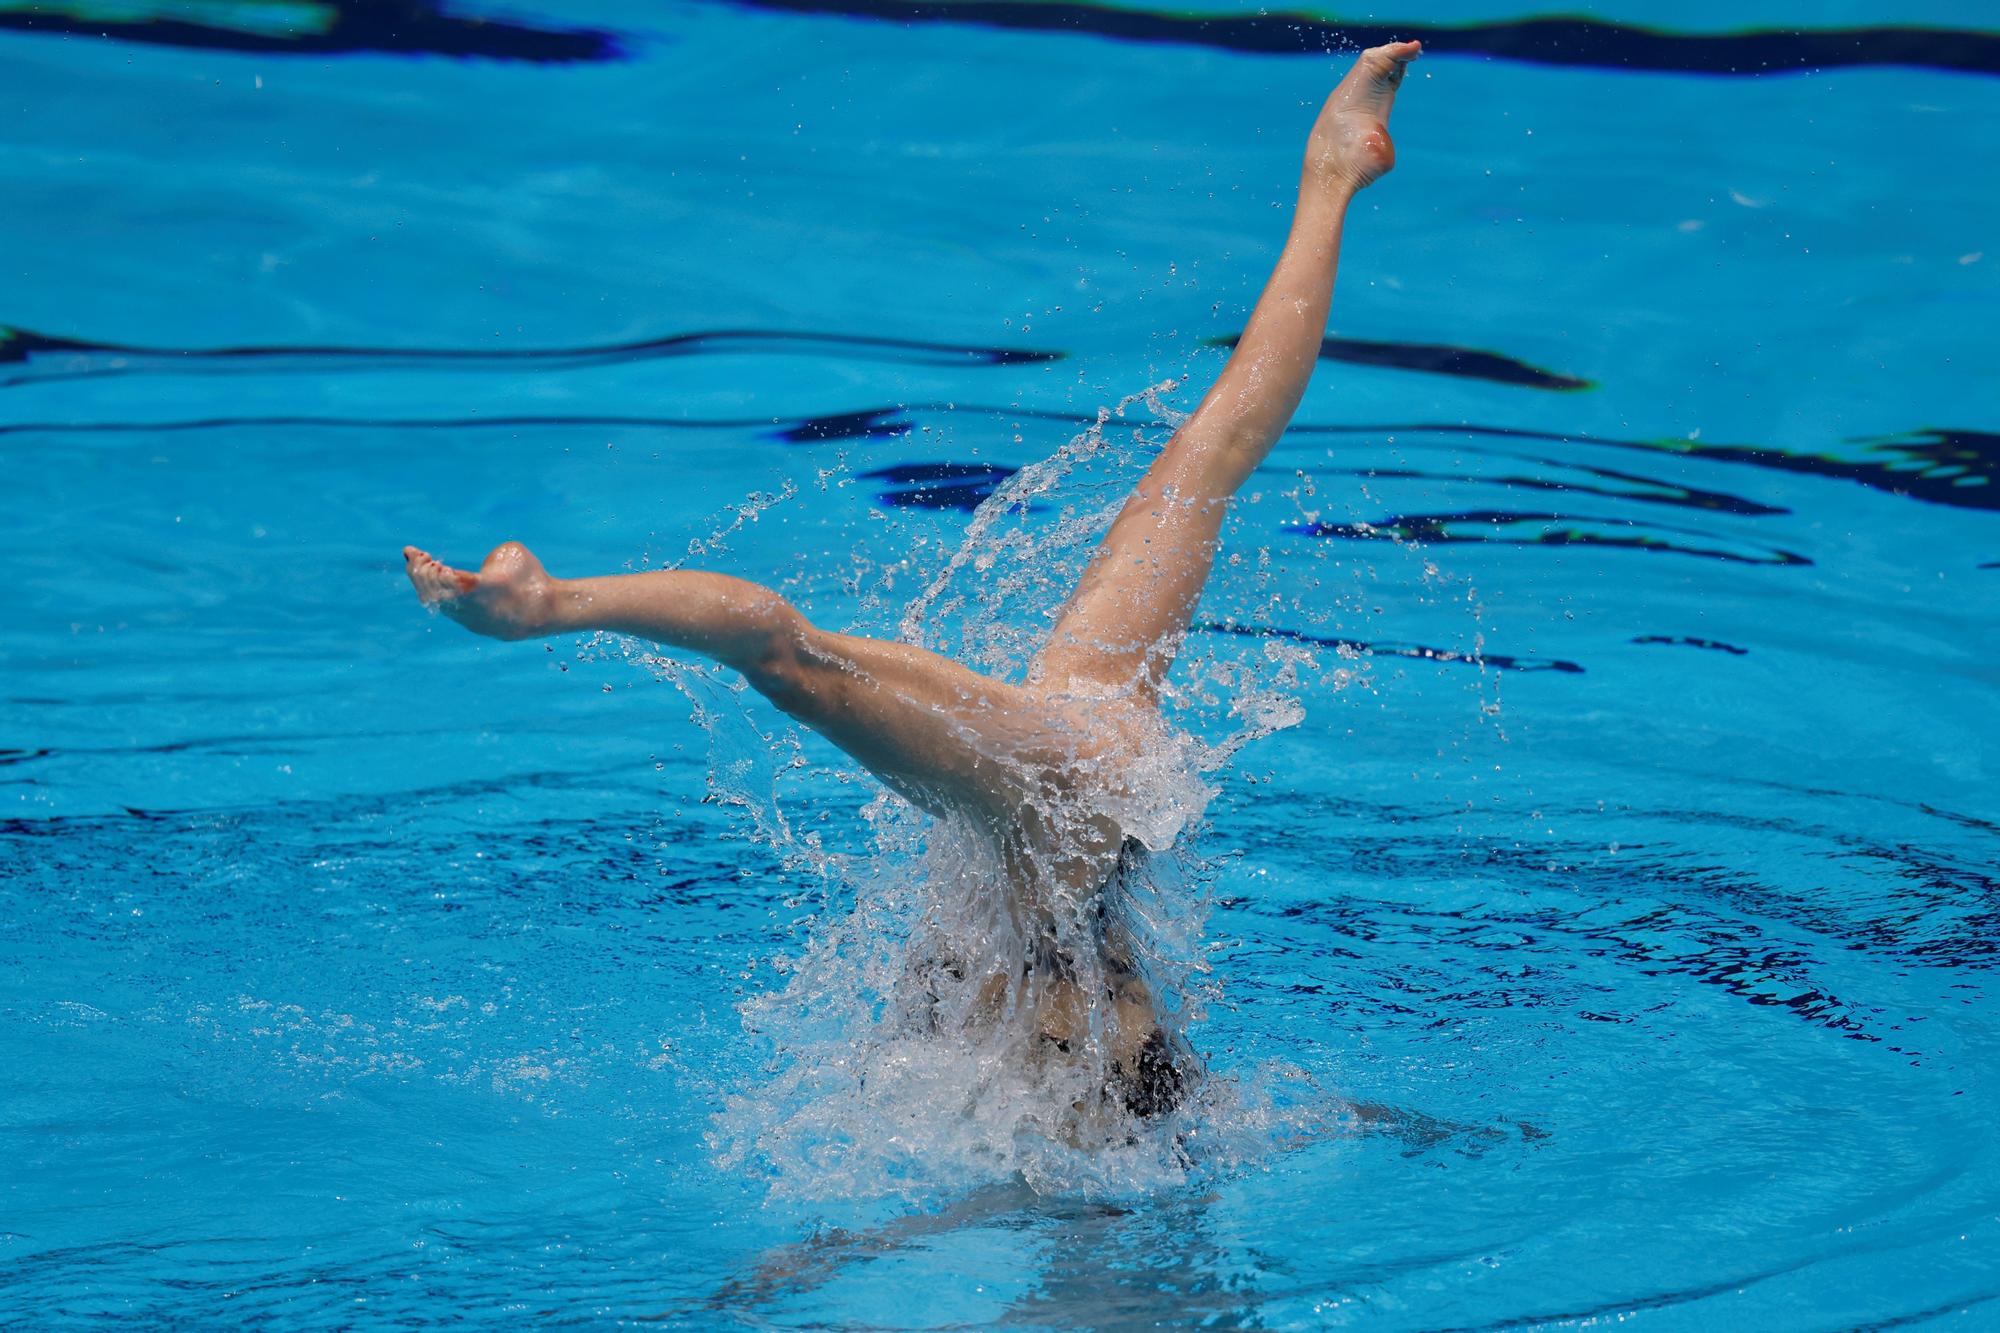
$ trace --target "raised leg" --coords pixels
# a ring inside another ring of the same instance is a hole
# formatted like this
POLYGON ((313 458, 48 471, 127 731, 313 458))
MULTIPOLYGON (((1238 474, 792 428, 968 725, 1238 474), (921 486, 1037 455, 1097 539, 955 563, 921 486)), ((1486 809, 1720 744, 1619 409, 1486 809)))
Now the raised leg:
POLYGON ((1147 471, 1105 537, 1035 665, 1036 683, 1055 691, 1109 692, 1152 704, 1207 581, 1227 501, 1265 458, 1298 407, 1324 337, 1346 209, 1354 194, 1393 167, 1394 155, 1385 124, 1406 67, 1421 51, 1418 43, 1405 41, 1365 51, 1323 106, 1310 136, 1297 205, 1286 245, 1231 358, 1203 401, 1147 471))
POLYGON ((524 546, 510 542, 492 551, 477 573, 445 566, 414 546, 404 550, 409 577, 422 600, 479 634, 512 640, 588 630, 609 630, 700 653, 735 669, 781 709, 820 732, 908 799, 935 813, 955 809, 994 814, 1017 809, 1023 785, 1059 744, 1062 721, 1023 692, 917 647, 818 630, 776 592, 720 573, 665 571, 569 580, 553 578, 524 546))

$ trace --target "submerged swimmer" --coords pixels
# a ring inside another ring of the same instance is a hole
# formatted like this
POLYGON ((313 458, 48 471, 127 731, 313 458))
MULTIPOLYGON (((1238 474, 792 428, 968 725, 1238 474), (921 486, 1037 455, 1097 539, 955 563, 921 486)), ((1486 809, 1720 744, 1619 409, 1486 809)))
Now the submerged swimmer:
POLYGON ((418 596, 474 632, 509 641, 577 631, 611 631, 702 654, 736 670, 782 711, 816 730, 913 804, 984 838, 1007 881, 995 911, 1019 946, 1011 958, 975 960, 945 936, 926 945, 920 972, 937 1023, 1020 1025, 1035 1060, 1086 1065, 1102 1073, 1102 1092, 1142 1119, 1170 1110, 1186 1092, 1191 1069, 1135 959, 1128 928, 1105 903, 1158 828, 1148 828, 1134 770, 1162 733, 1158 697, 1209 575, 1227 502, 1269 453, 1301 401, 1324 336, 1346 210, 1354 195, 1394 165, 1386 119, 1417 42, 1368 49, 1327 99, 1310 134, 1295 213, 1285 247, 1232 355, 1196 411, 1179 427, 1121 509, 1020 685, 998 681, 917 646, 820 630, 772 590, 723 574, 678 570, 559 580, 518 542, 496 547, 476 573, 446 566, 414 546, 403 551, 418 596))

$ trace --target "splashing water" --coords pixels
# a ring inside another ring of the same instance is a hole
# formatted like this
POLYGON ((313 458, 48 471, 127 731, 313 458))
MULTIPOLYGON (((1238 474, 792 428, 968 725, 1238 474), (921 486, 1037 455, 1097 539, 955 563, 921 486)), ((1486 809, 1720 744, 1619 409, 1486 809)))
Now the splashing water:
MULTIPOLYGON (((710 737, 709 798, 738 806, 787 867, 823 884, 823 910, 803 926, 797 954, 774 962, 782 983, 740 1006, 746 1031, 767 1057, 761 1082, 727 1097, 709 1139, 721 1165, 767 1173, 777 1196, 931 1201, 1011 1178, 1044 1192, 1123 1195, 1184 1182, 1191 1168, 1254 1156, 1305 1122, 1273 1100, 1268 1070, 1246 1080, 1206 1076, 1187 1033, 1214 995, 1202 945, 1212 868, 1193 848, 1217 773, 1248 742, 1300 721, 1299 691, 1318 660, 1305 647, 1271 640, 1238 661, 1187 661, 1163 698, 1167 717, 1210 722, 1208 740, 1165 719, 1107 749, 1079 731, 1056 763, 1064 781, 1051 783, 1046 757, 1020 775, 1028 796, 1017 831, 998 837, 961 819, 928 819, 896 798, 880 795, 864 809, 874 844, 867 856, 833 856, 786 819, 777 794, 782 775, 805 764, 795 737, 765 732, 743 708, 743 688, 720 674, 599 640, 682 689, 710 737)), ((963 538, 894 618, 898 637, 956 657, 1000 679, 1021 677, 1129 490, 1134 472, 1183 419, 1161 400, 1172 381, 1123 399, 1049 458, 1019 470, 975 513, 963 538), (1146 409, 1122 443, 1112 430, 1137 403, 1146 409)), ((888 579, 864 600, 864 615, 890 619, 888 579)), ((728 530, 689 550, 712 551, 728 530)))

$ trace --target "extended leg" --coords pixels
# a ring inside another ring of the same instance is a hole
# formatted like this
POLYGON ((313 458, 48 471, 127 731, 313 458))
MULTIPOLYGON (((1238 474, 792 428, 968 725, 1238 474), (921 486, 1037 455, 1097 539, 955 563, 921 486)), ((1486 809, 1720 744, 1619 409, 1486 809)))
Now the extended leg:
POLYGON ((1156 459, 1111 527, 1036 664, 1036 678, 1047 688, 1126 692, 1144 702, 1153 702, 1206 583, 1227 501, 1261 463, 1293 415, 1313 369, 1325 330, 1346 208, 1355 193, 1394 165, 1385 121, 1406 67, 1419 53, 1419 44, 1407 41, 1367 50, 1328 99, 1312 130, 1293 223, 1284 250, 1228 363, 1199 407, 1156 459))
POLYGON ((408 573, 422 600, 478 633, 507 640, 598 629, 627 634, 707 656, 737 670, 780 708, 820 732, 903 795, 927 809, 1005 810, 1019 800, 1020 780, 1060 723, 1021 692, 917 647, 818 630, 776 592, 730 576, 692 571, 665 571, 572 580, 555 579, 517 542, 492 551, 477 573, 447 567, 413 546, 404 549, 408 573))

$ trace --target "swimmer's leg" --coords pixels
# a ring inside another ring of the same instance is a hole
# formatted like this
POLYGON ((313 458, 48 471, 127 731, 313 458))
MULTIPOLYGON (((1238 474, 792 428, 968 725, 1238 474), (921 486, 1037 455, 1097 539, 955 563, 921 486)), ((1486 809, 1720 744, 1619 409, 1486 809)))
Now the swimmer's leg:
POLYGON ((908 799, 930 810, 993 808, 1018 800, 1019 768, 1010 761, 1044 737, 1050 720, 1020 691, 917 647, 819 630, 776 592, 727 575, 689 571, 663 571, 570 580, 553 578, 524 546, 509 542, 492 551, 477 573, 447 567, 413 546, 404 550, 408 574, 421 599, 475 632, 508 641, 595 629, 626 634, 704 655, 737 670, 779 708, 820 732, 908 799))
POLYGON ((1394 158, 1385 123, 1406 67, 1419 53, 1419 44, 1403 41, 1365 51, 1326 102, 1311 133, 1295 214, 1285 247, 1234 352, 1215 384, 1148 470, 1108 532, 1037 662, 1034 680, 1057 691, 1079 684, 1153 701, 1207 581, 1227 501, 1263 461, 1297 409, 1324 337, 1345 213, 1354 193, 1389 170, 1394 158))

